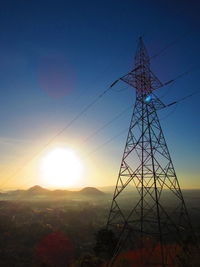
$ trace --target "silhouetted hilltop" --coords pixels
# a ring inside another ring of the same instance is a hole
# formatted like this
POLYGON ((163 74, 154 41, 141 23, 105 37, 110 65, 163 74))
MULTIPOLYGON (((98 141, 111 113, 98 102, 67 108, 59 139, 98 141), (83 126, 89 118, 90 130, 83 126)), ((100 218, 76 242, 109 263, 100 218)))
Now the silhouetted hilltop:
POLYGON ((5 193, 1 193, 0 196, 2 198, 14 199, 18 198, 21 199, 43 197, 43 198, 47 197, 49 198, 54 197, 52 198, 69 197, 71 198, 76 197, 82 197, 80 196, 89 197, 100 196, 104 195, 104 193, 96 188, 94 187, 86 187, 78 191, 71 191, 63 189, 50 190, 37 185, 34 186, 26 190, 20 190, 10 191, 5 193))
POLYGON ((48 193, 51 191, 49 190, 44 188, 38 185, 36 185, 32 187, 27 190, 26 189, 26 193, 35 194, 43 194, 48 193))
POLYGON ((103 195, 104 193, 96 188, 94 187, 86 187, 84 188, 78 192, 81 193, 85 195, 103 195))

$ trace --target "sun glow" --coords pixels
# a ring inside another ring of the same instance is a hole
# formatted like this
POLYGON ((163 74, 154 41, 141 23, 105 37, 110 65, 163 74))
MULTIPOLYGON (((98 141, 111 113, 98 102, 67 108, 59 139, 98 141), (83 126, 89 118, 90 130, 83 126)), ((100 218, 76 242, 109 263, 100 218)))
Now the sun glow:
POLYGON ((74 151, 70 150, 71 149, 60 148, 56 148, 50 152, 42 159, 41 164, 41 173, 42 179, 44 183, 46 186, 55 187, 73 187, 78 185, 82 172, 82 165, 80 160, 74 151))

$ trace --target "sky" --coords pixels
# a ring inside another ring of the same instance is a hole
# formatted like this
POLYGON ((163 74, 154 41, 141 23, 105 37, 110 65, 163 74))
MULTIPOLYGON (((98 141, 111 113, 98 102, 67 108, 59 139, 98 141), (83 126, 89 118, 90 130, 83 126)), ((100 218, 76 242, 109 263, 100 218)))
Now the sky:
POLYGON ((82 163, 84 169, 79 183, 75 187, 90 186, 106 186, 115 185, 132 112, 135 99, 135 90, 122 84, 116 89, 111 90, 61 134, 52 139, 62 129, 114 81, 132 69, 134 65, 134 57, 139 36, 142 36, 150 56, 158 55, 152 58, 151 65, 152 70, 162 82, 168 81, 185 72, 190 71, 187 75, 181 76, 174 84, 161 88, 157 93, 164 103, 169 103, 197 91, 194 96, 186 99, 177 105, 158 112, 165 136, 176 170, 182 188, 200 188, 199 175, 200 147, 199 143, 200 129, 199 117, 200 111, 199 98, 200 86, 199 82, 200 70, 200 36, 199 32, 200 24, 199 18, 200 6, 199 1, 159 1, 135 0, 67 1, 59 0, 27 1, 21 0, 17 1, 3 0, 1 4, 0 17, 0 120, 1 124, 0 131, 0 188, 25 188, 37 184, 43 185, 41 179, 40 166, 42 159, 57 147, 65 147, 74 151, 82 163), (103 126, 124 111, 125 112, 106 127, 103 126))

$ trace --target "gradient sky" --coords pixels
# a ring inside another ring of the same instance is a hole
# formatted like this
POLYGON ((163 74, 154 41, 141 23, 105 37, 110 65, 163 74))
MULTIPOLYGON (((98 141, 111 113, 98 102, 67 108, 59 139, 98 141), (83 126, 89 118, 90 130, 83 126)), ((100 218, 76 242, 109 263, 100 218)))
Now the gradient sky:
MULTIPOLYGON (((80 111, 117 78, 128 72, 134 65, 134 58, 138 37, 142 35, 150 55, 155 55, 163 49, 168 48, 162 53, 151 61, 152 71, 164 82, 169 80, 188 70, 193 69, 193 71, 179 79, 173 85, 160 89, 157 93, 165 103, 169 103, 187 95, 200 90, 199 78, 200 74, 200 23, 199 19, 200 7, 199 1, 155 1, 103 0, 99 1, 25 0, 13 1, 1 1, 0 20, 0 88, 1 99, 0 112, 0 150, 0 178, 1 188, 27 187, 36 184, 40 184, 39 163, 42 157, 54 147, 59 146, 74 149, 83 162, 85 170, 79 186, 99 186, 115 184, 121 159, 132 111, 128 110, 117 120, 88 140, 83 141, 97 129, 109 121, 127 107, 134 104, 135 98, 134 89, 130 88, 119 92, 112 90, 76 122, 52 142, 48 148, 23 167, 55 134, 72 120, 80 111), (118 134, 118 136, 106 145, 104 144, 118 134)), ((180 183, 183 188, 200 188, 199 175, 200 144, 199 140, 200 132, 200 107, 199 103, 200 93, 177 105, 177 109, 173 106, 159 113, 164 132, 180 183)), ((126 88, 122 83, 117 89, 126 88)))

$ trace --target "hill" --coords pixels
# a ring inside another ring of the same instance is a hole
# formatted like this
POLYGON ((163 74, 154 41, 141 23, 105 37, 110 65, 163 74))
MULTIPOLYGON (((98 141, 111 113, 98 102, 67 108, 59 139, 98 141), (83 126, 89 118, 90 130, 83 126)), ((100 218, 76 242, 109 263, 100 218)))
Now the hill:
POLYGON ((29 199, 34 198, 32 199, 43 198, 54 198, 52 199, 59 198, 64 198, 66 197, 71 198, 82 197, 80 196, 86 197, 103 196, 104 194, 103 192, 94 187, 88 187, 84 188, 79 191, 71 191, 62 189, 50 190, 37 185, 34 186, 26 190, 20 190, 10 191, 5 193, 1 193, 0 196, 1 199, 29 199))
POLYGON ((97 196, 102 195, 104 194, 104 193, 98 189, 94 187, 86 187, 84 188, 78 192, 85 195, 99 195, 97 196))
POLYGON ((31 194, 45 194, 50 192, 50 190, 44 188, 38 185, 36 185, 32 187, 27 190, 26 189, 26 193, 31 194))

